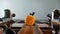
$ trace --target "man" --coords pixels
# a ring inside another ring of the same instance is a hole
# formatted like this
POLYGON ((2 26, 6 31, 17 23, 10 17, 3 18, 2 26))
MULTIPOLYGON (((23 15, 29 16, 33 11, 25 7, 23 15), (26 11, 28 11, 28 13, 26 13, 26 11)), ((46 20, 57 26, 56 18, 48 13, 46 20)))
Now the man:
POLYGON ((60 25, 59 27, 60 23, 59 25, 60 20, 59 16, 60 18, 60 11, 57 9, 55 9, 53 14, 54 14, 53 18, 54 17, 52 21, 54 30, 55 30, 55 34, 58 34, 58 32, 60 25), (54 20, 55 20, 55 21, 54 22, 54 20))

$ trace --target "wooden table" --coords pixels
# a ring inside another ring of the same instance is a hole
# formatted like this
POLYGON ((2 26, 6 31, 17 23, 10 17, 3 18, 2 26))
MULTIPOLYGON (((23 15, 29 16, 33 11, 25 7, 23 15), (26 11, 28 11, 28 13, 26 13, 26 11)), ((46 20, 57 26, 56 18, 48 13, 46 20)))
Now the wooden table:
POLYGON ((19 34, 43 34, 42 30, 37 26, 35 25, 36 26, 32 26, 24 25, 18 33, 19 34))
POLYGON ((50 26, 47 24, 37 24, 44 33, 45 34, 52 34, 52 30, 50 26))
MULTIPOLYGON (((44 34, 52 34, 52 30, 50 26, 47 24, 35 24, 39 26, 38 27, 42 30, 44 34)), ((15 23, 11 25, 12 27, 11 26, 12 30, 18 31, 17 32, 22 28, 24 24, 22 23, 15 23)))

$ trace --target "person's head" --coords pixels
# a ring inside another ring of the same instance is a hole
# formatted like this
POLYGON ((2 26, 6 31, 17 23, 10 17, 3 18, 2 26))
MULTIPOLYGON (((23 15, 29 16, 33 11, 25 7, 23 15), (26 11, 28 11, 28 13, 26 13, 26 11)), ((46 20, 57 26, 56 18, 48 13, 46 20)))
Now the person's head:
POLYGON ((4 10, 5 14, 5 18, 10 18, 11 14, 11 13, 10 9, 6 9, 4 10))
POLYGON ((12 17, 15 17, 17 15, 14 13, 13 12, 12 17))
POLYGON ((10 11, 10 9, 6 9, 3 11, 10 11))
POLYGON ((35 17, 31 15, 27 15, 25 19, 25 25, 30 25, 31 26, 35 24, 35 17))
POLYGON ((58 11, 60 10, 56 9, 53 11, 60 12, 58 11))
POLYGON ((29 14, 33 16, 35 13, 36 12, 33 12, 29 14))

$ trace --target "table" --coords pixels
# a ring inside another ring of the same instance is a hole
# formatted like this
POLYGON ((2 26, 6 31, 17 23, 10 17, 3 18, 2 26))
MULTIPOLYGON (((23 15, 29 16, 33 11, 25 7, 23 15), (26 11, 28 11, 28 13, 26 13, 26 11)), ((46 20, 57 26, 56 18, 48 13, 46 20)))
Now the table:
MULTIPOLYGON (((44 34, 52 34, 52 30, 50 26, 47 24, 35 24, 39 26, 38 27, 42 30, 44 34)), ((18 32, 22 27, 23 27, 24 23, 15 23, 11 25, 12 30, 14 30, 18 32)))

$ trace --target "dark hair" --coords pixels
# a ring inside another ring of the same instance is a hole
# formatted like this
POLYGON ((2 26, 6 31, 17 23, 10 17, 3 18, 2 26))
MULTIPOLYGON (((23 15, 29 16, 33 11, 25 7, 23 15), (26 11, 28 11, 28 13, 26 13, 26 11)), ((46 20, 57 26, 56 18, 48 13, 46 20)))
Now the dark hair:
POLYGON ((6 9, 3 11, 10 11, 10 9, 6 9))
POLYGON ((36 12, 33 12, 29 14, 33 16, 35 13, 36 12))
POLYGON ((60 11, 57 9, 53 10, 56 11, 60 11))
POLYGON ((11 9, 6 9, 4 10, 5 14, 5 18, 10 18, 11 13, 10 10, 11 9))
POLYGON ((57 9, 55 9, 54 12, 54 18, 57 19, 59 18, 60 14, 59 10, 57 9))
POLYGON ((1 19, 0 17, 0 21, 4 21, 1 19))
POLYGON ((12 15, 12 17, 15 17, 16 16, 14 12, 12 15))

